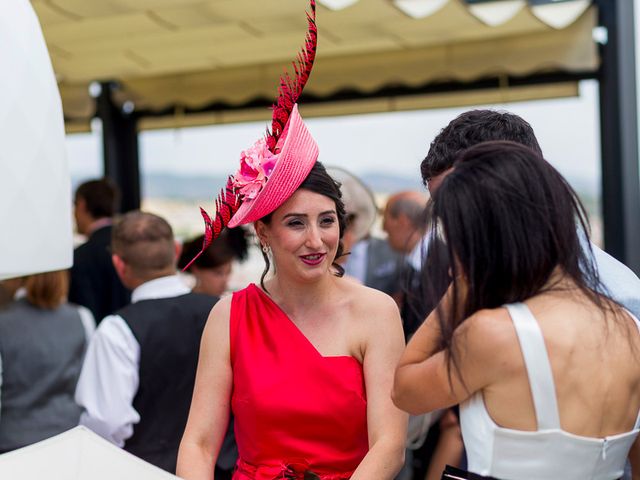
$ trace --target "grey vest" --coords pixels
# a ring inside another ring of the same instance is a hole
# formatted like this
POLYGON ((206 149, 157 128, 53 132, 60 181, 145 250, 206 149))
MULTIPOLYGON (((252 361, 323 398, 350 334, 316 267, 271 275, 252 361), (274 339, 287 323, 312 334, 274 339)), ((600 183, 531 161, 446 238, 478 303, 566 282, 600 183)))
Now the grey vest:
POLYGON ((45 310, 34 307, 25 300, 17 300, 0 312, 0 357, 2 361, 1 407, 0 414, 0 453, 25 446, 60 433, 77 425, 81 411, 74 401, 74 392, 79 375, 86 346, 86 334, 77 308, 69 305, 64 305, 54 310, 45 310))

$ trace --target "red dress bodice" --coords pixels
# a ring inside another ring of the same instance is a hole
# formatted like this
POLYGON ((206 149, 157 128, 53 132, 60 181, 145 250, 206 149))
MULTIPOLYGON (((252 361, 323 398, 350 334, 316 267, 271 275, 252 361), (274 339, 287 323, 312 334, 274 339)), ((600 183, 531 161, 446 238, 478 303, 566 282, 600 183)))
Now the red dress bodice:
POLYGON ((304 471, 310 470, 322 480, 337 480, 348 479, 369 450, 366 417, 366 399, 362 364, 352 356, 322 356, 292 321, 269 296, 252 283, 245 289, 233 294, 231 309, 230 338, 233 379, 232 409, 235 417, 235 433, 240 457, 234 480, 304 479, 304 471))

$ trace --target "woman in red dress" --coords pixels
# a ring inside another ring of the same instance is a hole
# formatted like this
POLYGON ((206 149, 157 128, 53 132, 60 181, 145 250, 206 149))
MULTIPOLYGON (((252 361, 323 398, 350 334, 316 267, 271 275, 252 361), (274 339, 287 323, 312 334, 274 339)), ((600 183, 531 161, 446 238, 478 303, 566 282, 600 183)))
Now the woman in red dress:
POLYGON ((299 115, 296 102, 310 72, 315 52, 315 6, 313 0, 309 34, 295 80, 284 80, 274 110, 272 132, 241 154, 241 168, 231 177, 217 204, 218 210, 213 220, 203 211, 207 232, 204 249, 223 227, 253 223, 267 264, 261 281, 219 301, 213 309, 204 332, 191 410, 179 453, 177 474, 187 480, 210 480, 231 410, 235 419, 235 434, 240 454, 233 480, 315 479, 326 480, 392 480, 403 464, 407 417, 391 403, 390 394, 394 370, 404 345, 400 316, 395 303, 389 296, 341 277, 344 270, 334 262, 342 254, 340 241, 345 225, 345 213, 338 185, 317 161, 318 148, 299 115))

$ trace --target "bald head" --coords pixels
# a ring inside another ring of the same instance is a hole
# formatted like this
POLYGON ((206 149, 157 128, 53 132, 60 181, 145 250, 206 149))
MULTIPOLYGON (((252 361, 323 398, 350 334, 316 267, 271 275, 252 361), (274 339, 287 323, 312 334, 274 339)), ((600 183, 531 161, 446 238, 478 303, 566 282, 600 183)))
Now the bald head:
POLYGON ((427 197, 423 193, 415 191, 402 191, 389 197, 385 210, 385 216, 388 215, 396 219, 400 215, 404 215, 408 217, 412 224, 419 228, 425 225, 425 209, 427 201, 427 197))
POLYGON ((395 250, 404 253, 410 253, 424 234, 427 226, 426 210, 427 198, 425 194, 417 191, 402 191, 393 195, 389 198, 384 211, 383 228, 387 233, 390 246, 395 250))

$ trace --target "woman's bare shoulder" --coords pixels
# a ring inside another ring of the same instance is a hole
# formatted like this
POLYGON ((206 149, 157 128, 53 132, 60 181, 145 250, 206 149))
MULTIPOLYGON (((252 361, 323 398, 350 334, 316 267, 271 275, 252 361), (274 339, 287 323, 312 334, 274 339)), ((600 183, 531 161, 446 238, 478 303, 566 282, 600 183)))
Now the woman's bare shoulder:
POLYGON ((464 321, 457 329, 454 336, 454 341, 461 352, 471 356, 477 361, 491 362, 496 361, 503 364, 504 355, 496 355, 497 351, 506 354, 518 354, 519 350, 516 333, 508 311, 505 307, 479 310, 464 321))
POLYGON ((340 288, 345 288, 345 293, 349 293, 359 307, 367 309, 388 308, 397 308, 397 305, 393 298, 383 292, 364 285, 354 280, 345 278, 343 281, 343 286, 340 288))
POLYGON ((226 316, 228 319, 230 315, 231 306, 232 302, 233 294, 229 294, 223 296, 218 300, 212 308, 209 318, 214 317, 226 316))
POLYGON ((341 294, 344 298, 353 317, 359 320, 365 320, 368 325, 372 326, 376 324, 387 325, 391 322, 396 323, 400 318, 398 306, 394 300, 388 295, 378 290, 363 285, 354 281, 344 279, 340 286, 341 290, 341 294))
POLYGON ((507 309, 503 307, 497 308, 483 309, 476 312, 465 320, 457 329, 457 333, 462 335, 481 339, 483 341, 488 339, 492 339, 496 342, 500 342, 506 339, 511 340, 515 331, 509 314, 507 309))
POLYGON ((232 294, 220 298, 212 308, 209 314, 203 334, 206 338, 213 337, 225 338, 228 336, 231 314, 232 294))

